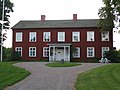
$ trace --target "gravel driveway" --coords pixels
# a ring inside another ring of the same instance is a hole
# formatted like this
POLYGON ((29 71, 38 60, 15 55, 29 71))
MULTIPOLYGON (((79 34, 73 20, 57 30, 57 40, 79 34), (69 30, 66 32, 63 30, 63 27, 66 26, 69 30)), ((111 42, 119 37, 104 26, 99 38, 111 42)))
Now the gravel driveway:
POLYGON ((96 63, 83 63, 83 64, 79 66, 71 67, 53 68, 45 66, 46 63, 44 62, 24 62, 20 63, 15 64, 20 67, 24 68, 31 72, 32 74, 23 80, 16 84, 12 86, 8 87, 5 89, 3 90, 75 90, 74 85, 76 81, 77 77, 78 74, 90 69, 101 66, 101 65, 105 65, 104 64, 96 63))

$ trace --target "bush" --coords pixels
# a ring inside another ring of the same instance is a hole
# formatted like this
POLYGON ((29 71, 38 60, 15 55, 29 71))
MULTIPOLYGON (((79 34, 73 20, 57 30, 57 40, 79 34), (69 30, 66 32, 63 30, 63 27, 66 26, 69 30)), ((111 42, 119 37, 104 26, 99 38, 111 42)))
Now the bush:
POLYGON ((111 60, 112 63, 116 63, 120 62, 120 59, 118 51, 111 50, 109 51, 104 54, 104 58, 109 58, 107 59, 111 60))
POLYGON ((20 55, 16 52, 12 52, 11 57, 12 62, 13 61, 17 61, 21 60, 21 59, 20 55))

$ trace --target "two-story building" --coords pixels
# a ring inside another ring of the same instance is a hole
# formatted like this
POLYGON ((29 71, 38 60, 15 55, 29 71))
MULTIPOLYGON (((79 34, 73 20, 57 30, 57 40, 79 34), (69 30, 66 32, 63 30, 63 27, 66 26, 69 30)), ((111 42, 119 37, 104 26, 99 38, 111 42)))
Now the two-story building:
POLYGON ((98 28, 98 24, 99 20, 97 19, 77 19, 77 14, 73 14, 73 19, 71 20, 45 20, 45 15, 41 15, 41 20, 35 20, 21 21, 12 27, 13 33, 13 50, 19 53, 23 60, 43 60, 47 59, 50 61, 62 61, 60 60, 69 61, 87 61, 91 59, 96 57, 99 58, 103 57, 105 51, 108 51, 113 48, 113 36, 112 31, 100 31, 100 28, 98 28))

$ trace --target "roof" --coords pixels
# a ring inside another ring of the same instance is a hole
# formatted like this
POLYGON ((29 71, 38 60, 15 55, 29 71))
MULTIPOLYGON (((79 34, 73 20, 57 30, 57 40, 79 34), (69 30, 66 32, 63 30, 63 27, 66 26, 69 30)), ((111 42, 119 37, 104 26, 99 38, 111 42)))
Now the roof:
POLYGON ((38 20, 30 20, 20 21, 15 25, 11 28, 14 29, 28 29, 43 28, 78 28, 93 27, 98 27, 98 23, 99 19, 80 19, 76 21, 72 20, 48 20, 44 21, 38 20))

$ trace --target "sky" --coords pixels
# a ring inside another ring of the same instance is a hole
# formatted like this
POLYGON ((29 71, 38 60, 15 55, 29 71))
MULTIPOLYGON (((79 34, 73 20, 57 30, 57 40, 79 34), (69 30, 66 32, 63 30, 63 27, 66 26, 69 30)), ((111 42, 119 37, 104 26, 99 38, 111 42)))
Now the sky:
MULTIPOLYGON (((98 10, 102 5, 103 7, 102 0, 10 0, 14 5, 13 10, 14 8, 14 12, 10 14, 10 19, 9 19, 11 24, 10 25, 11 27, 17 23, 21 20, 39 20, 41 19, 41 15, 46 15, 46 20, 57 20, 72 19, 73 15, 73 14, 77 14, 79 20, 80 19, 97 19, 99 18, 98 14, 98 10)), ((8 39, 4 42, 4 46, 8 47, 12 47, 12 30, 9 30, 7 33, 7 35, 8 39)), ((114 39, 114 45, 118 50, 120 47, 120 34, 116 33, 115 32, 114 39)))

